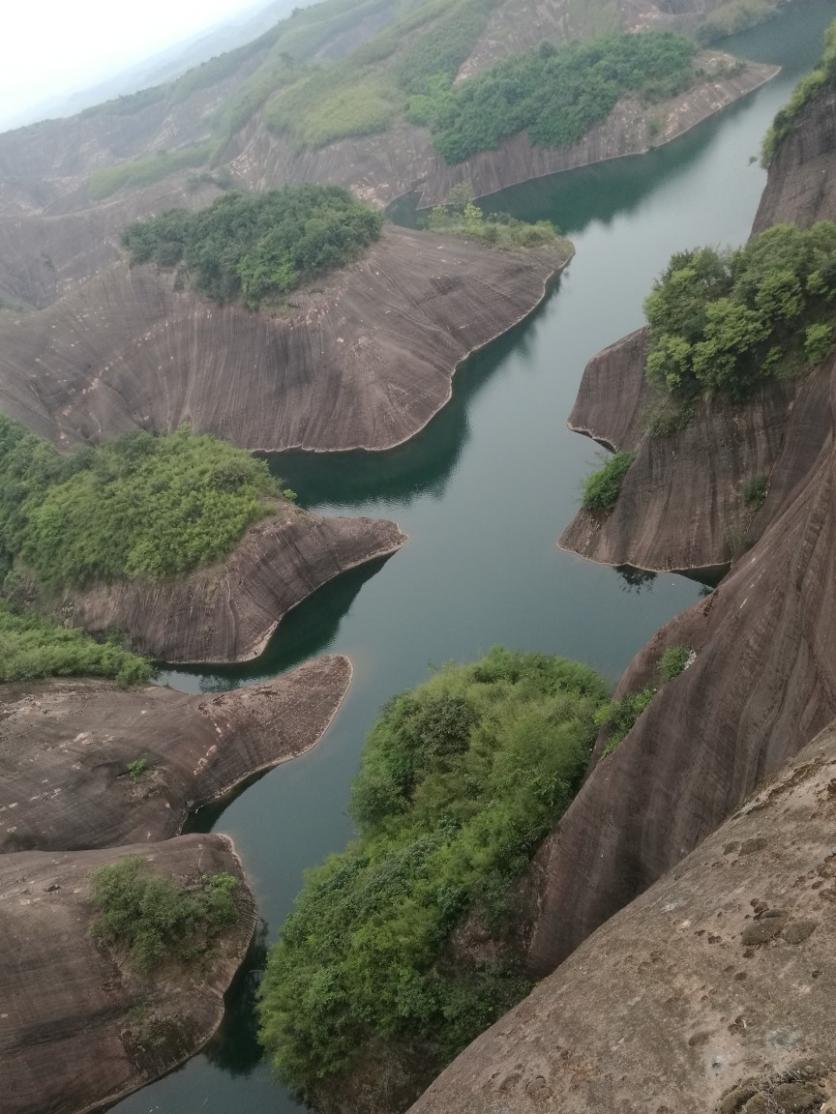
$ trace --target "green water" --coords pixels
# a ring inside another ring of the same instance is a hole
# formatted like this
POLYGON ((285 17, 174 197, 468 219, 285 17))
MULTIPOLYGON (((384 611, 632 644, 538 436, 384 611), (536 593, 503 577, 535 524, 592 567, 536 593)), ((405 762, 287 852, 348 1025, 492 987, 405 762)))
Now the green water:
MULTIPOLYGON (((415 442, 387 455, 287 456, 274 462, 306 506, 325 512, 358 513, 394 518, 410 536, 406 547, 388 562, 350 575, 327 587, 288 617, 266 655, 252 666, 210 674, 168 673, 170 684, 192 691, 231 687, 274 675, 319 652, 336 651, 350 655, 356 669, 351 694, 324 741, 314 751, 258 780, 224 809, 198 816, 197 827, 230 833, 242 855, 271 939, 293 903, 304 870, 344 844, 352 832, 345 806, 365 735, 385 699, 425 678, 430 663, 477 657, 495 643, 552 652, 584 660, 614 679, 655 629, 698 597, 701 586, 670 574, 642 581, 557 551, 554 540, 577 506, 582 477, 597 463, 598 449, 565 427, 584 365, 597 350, 642 324, 641 301, 673 251, 701 242, 740 244, 748 234, 766 176, 752 158, 772 117, 819 53, 821 30, 836 13, 835 3, 808 0, 769 25, 738 37, 730 47, 739 53, 786 67, 778 80, 671 146, 645 156, 528 184, 491 200, 487 206, 532 219, 551 218, 576 242, 577 258, 539 312, 458 372, 454 401, 415 442)), ((272 1079, 256 1043, 251 998, 264 950, 264 940, 229 996, 229 1012, 221 1034, 203 1056, 115 1107, 123 1114, 289 1114, 300 1109, 272 1079)))

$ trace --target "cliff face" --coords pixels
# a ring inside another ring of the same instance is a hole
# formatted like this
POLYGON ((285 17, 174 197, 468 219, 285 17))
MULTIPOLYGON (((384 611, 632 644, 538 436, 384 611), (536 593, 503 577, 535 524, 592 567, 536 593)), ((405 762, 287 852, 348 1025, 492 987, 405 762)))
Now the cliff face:
POLYGON ((115 631, 126 633, 133 649, 152 658, 170 663, 224 663, 250 660, 260 655, 284 615, 318 588, 347 570, 396 552, 407 539, 393 522, 364 518, 325 518, 288 505, 279 514, 253 526, 224 564, 202 568, 182 578, 152 582, 124 581, 64 594, 63 598, 37 601, 39 608, 99 636, 115 631))
MULTIPOLYGON (((836 606, 830 570, 836 557, 836 458, 834 451, 835 361, 834 357, 794 388, 791 397, 769 395, 740 411, 705 409, 691 427, 656 443, 639 440, 637 460, 624 488, 625 506, 598 530, 582 515, 563 538, 604 559, 635 560, 646 567, 684 567, 716 564, 732 555, 725 547, 729 523, 747 528, 755 544, 736 561, 716 592, 663 628, 632 663, 618 688, 618 696, 656 682, 655 665, 664 646, 684 645, 696 650, 696 661, 680 677, 663 688, 611 756, 602 759, 540 853, 533 873, 534 915, 530 958, 535 971, 550 971, 595 928, 676 863, 738 807, 760 778, 774 770, 836 715, 836 676, 833 665, 836 606), (747 525, 734 517, 739 483, 757 467, 769 476, 769 494, 761 511, 747 525)), ((636 445, 643 338, 640 333, 595 360, 586 373, 573 423, 616 444, 636 445), (627 403, 621 416, 613 410, 613 378, 620 364, 625 371, 627 403)), ((773 194, 781 193, 775 177, 789 169, 785 159, 771 169, 773 194)), ((792 214, 810 220, 827 214, 817 205, 792 214)))
POLYGON ((350 684, 351 666, 345 657, 328 657, 312 661, 270 683, 221 694, 197 697, 154 686, 123 690, 106 681, 60 680, 2 687, 0 706, 0 853, 26 850, 67 851, 162 840, 178 834, 188 814, 229 794, 237 785, 261 771, 296 756, 318 743, 334 716, 350 684), (144 767, 132 778, 128 766, 140 760, 144 767))
POLYGON ((411 1114, 536 1114, 558 1110, 563 1114, 660 1114, 673 1111, 725 1114, 810 1114, 836 1098, 836 1015, 831 1007, 836 985, 836 863, 832 843, 836 812, 836 728, 830 727, 678 867, 600 928, 523 1002, 464 1051, 411 1109, 411 1114))
POLYGON ((121 849, 65 853, 25 852, 0 856, 0 944, 6 960, 0 967, 0 1065, 4 1114, 84 1114, 120 1097, 172 1069, 203 1046, 219 1025, 223 1011, 223 996, 248 949, 255 922, 253 902, 229 839, 220 835, 190 835, 161 843, 121 849), (129 854, 139 855, 178 881, 192 880, 202 873, 228 872, 237 877, 238 922, 223 935, 204 961, 189 970, 166 963, 139 979, 118 955, 97 945, 90 932, 95 915, 90 899, 90 873, 129 854))
POLYGON ((188 421, 196 431, 210 432, 252 450, 307 450, 388 449, 416 434, 450 399, 455 366, 469 353, 491 341, 527 315, 543 299, 550 277, 568 261, 570 248, 563 241, 535 250, 504 252, 456 237, 389 228, 358 262, 293 295, 287 315, 254 314, 237 305, 217 306, 189 292, 176 292, 173 277, 148 266, 133 268, 117 263, 39 313, 0 315, 0 409, 54 440, 110 437, 138 427, 169 431, 188 421))

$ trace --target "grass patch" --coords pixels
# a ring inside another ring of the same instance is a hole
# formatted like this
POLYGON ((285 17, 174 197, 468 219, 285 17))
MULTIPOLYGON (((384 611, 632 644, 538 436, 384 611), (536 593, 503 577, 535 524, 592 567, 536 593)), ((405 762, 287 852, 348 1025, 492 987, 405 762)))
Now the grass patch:
POLYGON ((682 403, 702 395, 722 394, 741 402, 762 384, 791 376, 822 361, 832 347, 836 304, 836 223, 822 221, 806 231, 790 225, 776 225, 750 240, 745 247, 729 252, 707 247, 676 253, 644 304, 650 328, 650 343, 646 367, 648 379, 682 403))
POLYGON ((0 682, 29 681, 41 678, 75 676, 96 676, 114 679, 122 685, 147 682, 153 674, 152 666, 147 660, 127 651, 113 641, 99 643, 82 631, 64 627, 29 613, 18 613, 0 600, 0 644, 4 650, 0 658, 0 682))
POLYGON ((88 193, 93 200, 104 200, 121 189, 152 185, 181 170, 202 166, 210 160, 216 151, 216 143, 211 142, 182 148, 175 151, 158 153, 115 165, 95 170, 88 179, 88 193))
POLYGON ((309 279, 339 267, 358 257, 380 235, 382 216, 352 198, 348 191, 338 187, 306 185, 284 188, 257 195, 230 192, 202 211, 171 210, 156 218, 128 226, 122 237, 133 264, 152 262, 167 268, 183 263, 195 288, 218 303, 238 300, 255 310, 267 299, 276 300, 309 279))
POLYGON ((582 502, 583 508, 596 514, 605 514, 612 510, 618 500, 623 480, 634 459, 634 453, 621 452, 612 455, 601 469, 586 478, 583 485, 582 502))
POLYGON ((172 960, 180 965, 193 963, 208 953, 219 936, 235 924, 237 917, 234 895, 238 881, 228 873, 201 875, 193 886, 178 885, 170 878, 156 872, 140 857, 127 857, 114 864, 100 868, 92 875, 92 901, 98 913, 91 930, 95 939, 105 946, 125 952, 130 963, 140 973, 147 974, 157 965, 172 960))
POLYGON ((277 490, 265 463, 216 438, 192 434, 187 428, 163 437, 141 432, 65 457, 9 419, 0 416, 0 576, 5 575, 4 590, 9 593, 17 576, 30 573, 43 588, 59 589, 129 578, 155 579, 179 574, 226 556, 251 524, 274 509, 277 490))
POLYGON ((261 1037, 281 1077, 309 1102, 321 1086, 331 1091, 370 1047, 417 1053, 427 1072, 435 1072, 529 989, 530 983, 511 954, 481 962, 450 954, 451 934, 471 915, 499 936, 508 929, 511 891, 540 842, 569 803, 581 782, 595 733, 595 713, 607 698, 603 681, 587 667, 556 658, 496 649, 474 665, 445 667, 419 688, 395 698, 385 707, 365 746, 362 768, 353 788, 352 809, 361 835, 350 847, 307 875, 303 891, 272 952, 260 992, 261 1037))

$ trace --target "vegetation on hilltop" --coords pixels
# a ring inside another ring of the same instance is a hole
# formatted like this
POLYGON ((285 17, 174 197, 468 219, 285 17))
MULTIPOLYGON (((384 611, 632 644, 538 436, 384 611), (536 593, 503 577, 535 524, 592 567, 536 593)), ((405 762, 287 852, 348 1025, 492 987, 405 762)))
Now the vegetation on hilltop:
POLYGON ((13 594, 17 579, 26 573, 47 589, 82 587, 92 582, 138 577, 151 579, 179 574, 227 555, 250 525, 275 507, 276 485, 263 461, 254 460, 248 453, 209 436, 198 436, 185 429, 163 437, 141 432, 66 457, 10 419, 0 416, 0 579, 6 594, 13 594))
POLYGON ((697 38, 702 43, 710 43, 745 30, 768 20, 780 10, 782 0, 727 0, 714 10, 707 14, 697 30, 697 38))
POLYGON ((158 964, 173 960, 180 964, 194 962, 206 953, 220 934, 235 924, 237 917, 234 895, 238 881, 229 873, 202 875, 194 886, 186 886, 156 872, 141 858, 130 856, 95 871, 92 877, 92 900, 99 913, 92 926, 92 935, 102 944, 125 951, 130 962, 140 973, 147 973, 158 964))
POLYGON ((99 643, 81 630, 60 626, 56 623, 28 613, 17 613, 0 600, 0 644, 3 650, 0 660, 0 682, 24 681, 53 676, 98 676, 112 678, 124 685, 149 681, 154 671, 148 661, 127 651, 113 641, 99 643))
POLYGON ((228 193, 200 212, 173 209, 153 219, 129 225, 122 237, 132 263, 154 262, 164 268, 184 263, 192 284, 203 294, 220 303, 241 299, 250 309, 257 309, 265 300, 277 298, 314 277, 344 265, 358 257, 381 233, 382 216, 352 198, 348 191, 334 186, 304 185, 273 190, 262 194, 228 193))
POLYGON ((746 246, 732 252, 702 248, 676 253, 644 304, 651 332, 646 369, 649 379, 682 401, 704 393, 722 393, 737 401, 744 399, 761 384, 793 375, 822 361, 833 346, 836 317, 836 224, 824 221, 807 230, 779 224, 752 238, 746 246))
POLYGON ((272 953, 260 995, 261 1036, 281 1076, 307 1099, 349 1072, 371 1045, 393 1055, 417 1056, 431 1076, 525 993, 529 986, 509 937, 514 887, 537 847, 579 788, 595 735, 594 716, 607 699, 604 683, 583 665, 540 654, 524 654, 496 648, 474 665, 444 667, 427 682, 386 704, 368 740, 353 792, 352 810, 360 831, 357 841, 307 876, 301 896, 272 953), (457 929, 475 921, 504 943, 491 958, 480 958, 452 944, 457 929))
POLYGON ((631 92, 650 102, 671 97, 692 85, 696 75, 694 57, 696 49, 692 41, 672 33, 610 34, 587 42, 573 42, 557 48, 546 42, 537 49, 500 62, 453 89, 437 85, 425 95, 412 98, 407 115, 413 120, 432 127, 434 145, 449 164, 459 162, 482 150, 495 148, 502 139, 526 129, 533 144, 557 148, 577 142, 596 124, 606 119, 621 96, 631 92))
POLYGON ((772 125, 764 138, 762 160, 765 167, 770 164, 780 144, 789 133, 806 105, 821 91, 836 86, 836 20, 825 33, 823 54, 817 66, 797 84, 788 104, 778 112, 772 125))

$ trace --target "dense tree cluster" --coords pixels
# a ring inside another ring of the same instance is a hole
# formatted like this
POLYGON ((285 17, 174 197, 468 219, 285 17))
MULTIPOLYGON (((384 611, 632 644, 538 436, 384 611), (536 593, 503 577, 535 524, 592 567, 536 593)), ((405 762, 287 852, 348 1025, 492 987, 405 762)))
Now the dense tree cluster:
POLYGON ((227 193, 203 211, 171 210, 153 219, 131 225, 124 232, 123 241, 133 263, 154 262, 164 268, 184 263, 193 286, 206 296, 220 303, 241 300, 251 309, 257 309, 264 300, 279 298, 307 280, 353 261, 381 234, 382 216, 352 198, 347 190, 332 186, 306 185, 279 189, 260 194, 227 193))
POLYGON ((273 509, 276 486, 265 463, 228 444, 208 436, 198 436, 185 429, 163 437, 141 432, 63 458, 49 445, 9 419, 0 416, 0 572, 6 592, 12 594, 15 580, 25 573, 33 575, 38 584, 48 589, 81 586, 97 581, 136 577, 156 578, 181 573, 227 555, 249 525, 273 509))
POLYGON ((557 48, 545 42, 540 48, 505 60, 454 88, 439 80, 411 100, 409 114, 412 120, 432 126, 434 145, 449 163, 457 163, 482 150, 494 148, 503 138, 526 129, 534 144, 558 147, 578 142, 592 126, 606 119, 620 97, 631 92, 649 101, 670 97, 690 86, 695 78, 694 43, 671 33, 647 32, 636 34, 614 34, 583 42, 573 42, 557 48))
POLYGON ((510 943, 498 959, 481 961, 451 953, 451 934, 472 916, 500 939, 507 930, 513 884, 580 785, 595 734, 594 717, 607 696, 603 681, 587 667, 557 658, 496 649, 474 665, 445 667, 428 682, 388 703, 371 734, 353 793, 353 811, 360 838, 307 877, 303 892, 273 951, 261 992, 262 1038, 283 1078, 307 1097, 345 1073, 371 1045, 395 1055, 417 1053, 428 1072, 436 1071, 528 989, 510 943))
POLYGON ((650 380, 683 399, 704 392, 721 392, 739 401, 759 385, 776 378, 788 376, 823 360, 834 342, 833 321, 836 314, 836 224, 822 221, 806 231, 790 225, 775 225, 735 252, 703 248, 676 253, 644 305, 652 334, 646 369, 650 380))
POLYGON ((97 870, 92 877, 92 900, 98 911, 92 930, 94 937, 107 946, 123 950, 134 967, 143 974, 162 962, 191 963, 205 955, 219 935, 234 924, 237 916, 234 894, 237 886, 236 878, 227 873, 202 875, 194 886, 180 885, 170 878, 155 871, 141 858, 130 856, 97 870))

